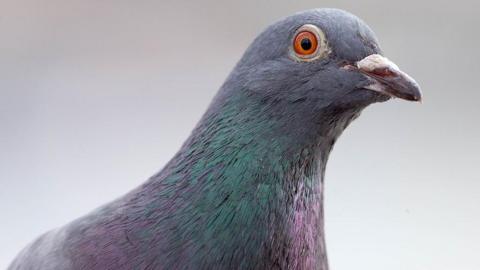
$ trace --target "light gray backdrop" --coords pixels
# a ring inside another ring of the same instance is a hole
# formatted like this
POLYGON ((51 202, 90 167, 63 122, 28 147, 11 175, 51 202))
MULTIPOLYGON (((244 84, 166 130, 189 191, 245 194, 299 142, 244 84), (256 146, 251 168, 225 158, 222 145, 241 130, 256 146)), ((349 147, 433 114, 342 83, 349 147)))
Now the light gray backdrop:
POLYGON ((317 7, 336 7, 343 8, 363 18, 376 32, 386 55, 420 82, 424 92, 424 104, 395 101, 371 106, 346 131, 335 146, 327 171, 326 210, 327 245, 332 269, 480 270, 480 183, 479 171, 480 133, 479 120, 480 4, 476 1, 290 1, 189 1, 73 0, 1 0, 0 7, 0 269, 4 268, 19 250, 40 233, 65 223, 123 194, 141 183, 165 164, 186 138, 214 94, 252 39, 271 22, 300 10, 317 7))

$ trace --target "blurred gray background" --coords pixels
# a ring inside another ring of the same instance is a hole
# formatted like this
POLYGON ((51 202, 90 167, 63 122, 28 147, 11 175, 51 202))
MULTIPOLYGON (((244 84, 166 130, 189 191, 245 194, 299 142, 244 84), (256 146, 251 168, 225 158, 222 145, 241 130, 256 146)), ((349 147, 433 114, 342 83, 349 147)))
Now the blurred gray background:
POLYGON ((326 220, 327 244, 331 268, 338 270, 363 269, 480 270, 480 178, 478 174, 480 145, 479 115, 480 5, 478 1, 254 1, 156 1, 98 0, 0 0, 0 269, 5 268, 18 251, 42 232, 65 223, 123 194, 140 184, 164 165, 187 137, 218 88, 250 42, 268 24, 294 12, 315 7, 334 7, 346 9, 365 20, 376 32, 385 54, 420 83, 424 93, 424 104, 414 104, 396 100, 371 106, 344 133, 335 147, 327 169, 326 192, 326 220))

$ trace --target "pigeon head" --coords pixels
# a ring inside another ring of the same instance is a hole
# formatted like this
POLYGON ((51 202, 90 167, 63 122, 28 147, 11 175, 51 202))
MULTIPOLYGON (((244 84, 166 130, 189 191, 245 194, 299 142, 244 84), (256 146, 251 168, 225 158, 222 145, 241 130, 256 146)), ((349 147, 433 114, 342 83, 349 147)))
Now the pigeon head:
MULTIPOLYGON (((420 101, 421 97, 419 87, 415 81, 397 67, 394 63, 383 57, 375 34, 362 20, 347 12, 335 9, 316 9, 295 14, 269 26, 251 44, 225 84, 220 96, 229 97, 240 95, 245 96, 244 102, 268 107, 268 111, 278 119, 282 118, 290 123, 294 121, 304 127, 331 118, 351 118, 369 104, 388 100, 391 96, 412 101, 420 101)), ((289 124, 288 129, 296 128, 289 124)))

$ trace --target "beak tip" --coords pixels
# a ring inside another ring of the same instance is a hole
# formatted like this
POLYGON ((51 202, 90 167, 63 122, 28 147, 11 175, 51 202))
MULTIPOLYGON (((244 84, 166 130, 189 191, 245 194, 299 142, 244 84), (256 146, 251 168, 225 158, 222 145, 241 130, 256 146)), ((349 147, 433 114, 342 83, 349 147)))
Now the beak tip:
POLYGON ((417 102, 422 104, 423 102, 423 96, 421 91, 419 87, 418 88, 418 84, 415 83, 417 87, 416 88, 414 92, 416 92, 413 95, 413 100, 411 101, 417 102))
MULTIPOLYGON (((397 97, 405 100, 408 101, 414 102, 423 103, 423 97, 419 89, 420 88, 416 88, 408 94, 406 93, 399 94, 397 97)), ((398 92, 397 90, 396 92, 398 92)))
POLYGON ((420 103, 421 105, 423 102, 422 96, 417 96, 419 97, 416 97, 415 101, 420 103))
POLYGON ((423 97, 420 91, 420 89, 416 89, 415 93, 413 94, 409 100, 414 102, 423 103, 423 97))

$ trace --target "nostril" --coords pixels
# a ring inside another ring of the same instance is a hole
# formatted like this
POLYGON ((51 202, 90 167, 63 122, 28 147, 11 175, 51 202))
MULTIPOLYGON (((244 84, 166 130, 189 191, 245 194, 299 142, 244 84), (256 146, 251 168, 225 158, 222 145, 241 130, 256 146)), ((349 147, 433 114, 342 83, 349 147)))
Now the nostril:
POLYGON ((370 73, 378 76, 385 77, 389 77, 396 76, 396 73, 389 68, 387 67, 383 68, 377 68, 369 72, 370 73))

